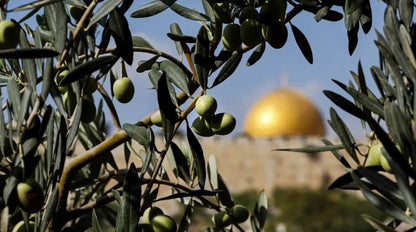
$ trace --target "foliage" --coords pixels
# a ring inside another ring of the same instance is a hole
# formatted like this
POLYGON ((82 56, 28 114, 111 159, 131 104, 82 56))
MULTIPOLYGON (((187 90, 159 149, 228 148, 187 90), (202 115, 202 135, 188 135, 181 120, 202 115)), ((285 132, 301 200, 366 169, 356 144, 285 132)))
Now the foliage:
POLYGON ((329 123, 340 139, 341 144, 333 145, 331 141, 323 139, 325 146, 294 149, 286 149, 296 151, 331 151, 334 155, 345 167, 347 172, 332 183, 328 188, 333 189, 347 189, 360 190, 367 199, 392 218, 387 223, 380 221, 369 215, 364 215, 364 219, 380 231, 395 231, 400 225, 412 232, 416 227, 416 207, 414 182, 416 177, 415 173, 416 148, 415 123, 415 84, 416 78, 415 43, 416 33, 413 15, 414 7, 414 1, 385 1, 386 5, 383 32, 376 31, 377 37, 375 43, 380 53, 380 64, 369 69, 377 89, 370 89, 367 84, 369 80, 365 76, 360 62, 358 66, 358 72, 352 72, 353 81, 346 84, 333 80, 351 99, 333 91, 325 90, 324 94, 340 108, 361 120, 365 132, 370 141, 367 147, 373 146, 380 141, 382 145, 381 152, 391 168, 385 168, 389 165, 367 165, 368 149, 358 149, 364 145, 360 145, 351 134, 346 123, 339 116, 335 109, 331 108, 329 123), (345 153, 340 153, 341 149, 345 149, 345 153))
MULTIPOLYGON (((146 226, 139 223, 144 211, 156 201, 181 201, 187 208, 178 222, 178 231, 185 231, 192 222, 193 208, 198 205, 218 211, 228 211, 234 204, 225 182, 217 171, 215 159, 205 157, 203 150, 188 122, 188 114, 194 110, 196 100, 212 88, 227 80, 241 63, 244 54, 251 53, 247 59, 247 65, 253 65, 261 58, 269 42, 262 37, 255 46, 242 45, 232 52, 223 49, 221 42, 223 24, 214 11, 216 3, 221 2, 225 13, 229 12, 232 20, 236 21, 243 7, 251 5, 263 16, 259 25, 272 28, 279 24, 279 29, 289 24, 299 48, 309 62, 313 62, 312 51, 306 36, 290 21, 301 12, 311 12, 317 20, 340 21, 344 16, 351 54, 354 50, 358 41, 357 34, 360 26, 366 33, 371 27, 371 9, 369 0, 355 1, 351 0, 323 1, 245 0, 225 1, 202 0, 203 9, 193 10, 173 0, 156 0, 141 4, 130 16, 139 23, 142 18, 148 18, 166 10, 171 10, 188 20, 198 21, 202 27, 192 35, 184 35, 179 25, 173 21, 167 35, 177 47, 178 55, 168 54, 152 46, 152 42, 131 33, 126 13, 133 5, 133 0, 76 0, 58 1, 25 1, 20 7, 9 9, 6 0, 0 3, 0 16, 3 20, 16 12, 27 12, 22 18, 12 21, 19 25, 19 36, 17 48, 0 50, 1 113, 0 118, 0 185, 3 190, 0 203, 2 208, 1 231, 8 231, 21 220, 35 222, 37 231, 85 230, 91 227, 93 231, 101 231, 104 222, 119 231, 135 231, 146 226), (156 146, 151 117, 152 113, 137 122, 121 124, 114 103, 112 90, 103 87, 106 82, 112 86, 120 77, 130 77, 125 66, 134 64, 138 72, 146 72, 157 94, 158 106, 162 120, 164 144, 156 146), (40 211, 32 214, 20 209, 15 186, 29 179, 36 181, 40 186, 45 197, 40 211), (124 148, 126 170, 115 162, 112 151, 122 144, 124 148), (187 146, 179 146, 173 141, 181 125, 185 127, 187 146), (277 18, 261 8, 273 3, 279 7, 277 18), (171 195, 161 198, 158 194, 160 186, 171 187, 171 195), (111 117, 115 132, 111 135, 107 135, 106 116, 111 117), (135 52, 153 55, 149 60, 134 61, 135 52), (96 78, 97 92, 88 87, 88 78, 96 78), (96 111, 84 106, 86 102, 97 102, 96 111), (79 143, 87 151, 81 152, 76 148, 79 143), (132 140, 140 144, 141 148, 133 148, 132 140), (110 115, 104 115, 103 108, 110 110, 110 115), (121 66, 119 74, 115 66, 118 62, 121 66), (161 166, 166 159, 169 166, 161 166), (115 47, 110 47, 110 41, 114 41, 115 47), (37 25, 30 23, 36 19, 37 25)), ((381 103, 363 94, 359 94, 360 105, 371 103, 367 109, 344 105, 357 115, 366 120, 370 109, 387 118, 387 126, 397 128, 392 135, 402 145, 412 144, 401 132, 410 133, 406 124, 397 124, 395 118, 405 118, 411 107, 411 94, 404 94, 412 79, 400 82, 400 72, 394 64, 395 58, 403 65, 406 75, 413 71, 411 62, 404 58, 412 56, 406 31, 412 17, 400 0, 400 14, 405 24, 399 28, 393 9, 387 15, 389 29, 394 31, 387 42, 380 37, 379 46, 383 48, 385 62, 397 85, 397 90, 386 87, 385 99, 398 99, 398 105, 388 103, 384 114, 381 103), (401 49, 405 49, 405 56, 391 56, 401 49), (393 43, 393 47, 388 49, 388 43, 393 43)), ((266 195, 261 191, 249 219, 253 231, 263 231, 268 205, 266 195)), ((408 164, 400 175, 398 187, 404 194, 405 200, 414 200, 405 181, 412 169, 408 164)), ((379 129, 375 132, 385 144, 388 152, 397 153, 383 132, 379 129)), ((343 139, 350 154, 354 154, 354 141, 344 135, 343 139)), ((388 157, 394 171, 399 170, 397 163, 404 164, 404 159, 388 157)), ((392 214, 410 222, 415 221, 395 207, 392 214)), ((384 75, 377 69, 380 87, 388 86, 384 75)), ((338 133, 341 127, 340 119, 331 118, 338 133)), ((244 230, 238 223, 233 223, 232 230, 244 230)), ((334 100, 346 102, 337 95, 329 94, 334 100)), ((410 156, 414 150, 412 146, 403 151, 410 156)), ((280 40, 271 42, 278 47, 285 45, 280 40)), ((390 197, 401 202, 400 195, 396 194, 390 197)), ((366 189, 366 185, 359 181, 361 189, 366 189)), ((410 210, 415 211, 412 203, 410 210)))

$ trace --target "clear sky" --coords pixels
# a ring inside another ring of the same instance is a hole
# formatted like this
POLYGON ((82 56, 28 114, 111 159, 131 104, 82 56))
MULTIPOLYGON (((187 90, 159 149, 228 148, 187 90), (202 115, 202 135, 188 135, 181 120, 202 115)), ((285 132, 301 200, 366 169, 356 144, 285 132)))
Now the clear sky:
MULTIPOLYGON (((234 115, 237 119, 237 126, 234 134, 241 133, 244 119, 246 114, 252 105, 261 97, 271 91, 281 87, 281 78, 287 75, 289 87, 300 91, 316 103, 325 120, 329 118, 329 107, 334 105, 321 92, 326 89, 336 91, 340 90, 330 79, 336 79, 345 83, 351 79, 350 70, 356 72, 358 61, 361 60, 369 85, 373 87, 372 78, 368 71, 371 66, 378 64, 378 52, 374 43, 375 37, 374 28, 382 32, 384 4, 375 0, 372 4, 373 14, 373 28, 367 35, 360 33, 358 46, 354 54, 349 57, 346 30, 344 26, 344 21, 334 22, 321 21, 317 23, 314 19, 312 14, 305 12, 298 15, 292 22, 307 36, 314 54, 314 64, 310 64, 305 60, 297 46, 290 29, 288 41, 282 49, 277 50, 268 46, 262 59, 253 66, 248 67, 244 65, 250 53, 243 56, 242 64, 228 80, 208 92, 217 98, 218 104, 218 111, 226 111, 234 115)), ((132 34, 141 36, 148 40, 155 48, 177 56, 175 45, 166 35, 169 30, 170 23, 177 22, 185 34, 196 35, 200 26, 198 22, 186 20, 176 14, 169 9, 153 18, 134 19, 129 17, 130 13, 148 1, 134 1, 133 5, 127 14, 132 34)), ((122 123, 134 123, 154 110, 157 105, 155 91, 150 89, 152 85, 145 73, 135 73, 139 60, 148 57, 141 54, 136 54, 132 67, 128 67, 129 76, 135 84, 136 92, 134 99, 128 104, 114 103, 119 110, 122 123)), ((358 137, 362 137, 361 123, 353 117, 343 113, 340 109, 338 111, 353 132, 358 137)), ((177 2, 191 8, 202 9, 201 2, 193 0, 180 0, 177 2)), ((327 125, 329 138, 335 135, 327 125)), ((192 120, 197 116, 192 113, 188 119, 192 120)), ((16 1, 10 1, 10 7, 15 6, 16 1)), ((28 1, 18 1, 20 5, 28 1)), ((14 14, 9 14, 8 18, 13 17, 14 14)), ((19 15, 14 16, 18 19, 19 15)))

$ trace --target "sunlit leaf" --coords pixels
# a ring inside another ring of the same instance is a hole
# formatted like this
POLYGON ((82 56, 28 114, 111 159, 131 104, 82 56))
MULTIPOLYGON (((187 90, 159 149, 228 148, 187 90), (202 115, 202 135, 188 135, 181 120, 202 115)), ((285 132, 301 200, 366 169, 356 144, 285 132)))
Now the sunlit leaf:
POLYGON ((138 18, 149 17, 157 14, 162 12, 171 6, 177 0, 156 0, 143 5, 136 10, 132 13, 131 12, 131 17, 134 18, 138 18))
POLYGON ((165 72, 168 79, 173 83, 180 89, 186 93, 187 95, 191 95, 190 94, 188 86, 187 77, 184 71, 177 65, 171 61, 169 60, 165 60, 160 63, 160 70, 164 71, 165 72))
POLYGON ((119 5, 124 0, 114 0, 110 1, 104 1, 104 2, 100 7, 93 15, 89 21, 87 28, 88 29, 93 25, 94 25, 100 20, 105 17, 119 5))
POLYGON ((209 19, 207 16, 197 11, 183 6, 176 3, 173 3, 170 7, 173 11, 182 16, 189 19, 199 21, 208 21, 209 19))

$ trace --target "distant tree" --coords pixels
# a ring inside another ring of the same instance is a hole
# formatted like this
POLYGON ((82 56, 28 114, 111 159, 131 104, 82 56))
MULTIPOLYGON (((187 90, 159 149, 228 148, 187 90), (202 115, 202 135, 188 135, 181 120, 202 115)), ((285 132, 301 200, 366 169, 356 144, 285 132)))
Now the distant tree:
MULTIPOLYGON (((345 21, 350 55, 355 50, 358 40, 357 34, 360 28, 367 33, 371 27, 371 8, 369 0, 325 1, 245 0, 222 1, 202 0, 203 9, 193 10, 173 0, 156 0, 145 3, 132 12, 128 21, 126 13, 133 5, 133 0, 113 0, 29 1, 14 9, 8 9, 7 0, 1 0, 0 5, 0 72, 1 92, 0 136, 1 172, 0 185, 3 191, 0 201, 2 207, 1 230, 6 231, 35 228, 39 231, 83 231, 91 227, 93 231, 101 231, 107 227, 120 231, 186 231, 193 222, 192 217, 196 205, 218 211, 213 217, 216 225, 206 225, 208 231, 244 231, 241 222, 249 220, 253 231, 263 231, 267 209, 267 201, 264 191, 260 193, 256 204, 248 219, 245 207, 236 207, 224 180, 217 171, 216 160, 212 157, 206 157, 195 133, 200 136, 225 135, 234 130, 235 120, 231 114, 216 112, 216 99, 198 100, 213 88, 227 80, 241 63, 244 54, 249 54, 246 63, 249 67, 259 60, 266 49, 279 49, 285 45, 290 30, 308 62, 313 63, 313 54, 306 37, 292 21, 300 12, 309 12, 315 15, 315 20, 345 21), (166 10, 172 10, 186 19, 198 21, 202 26, 193 34, 185 35, 177 23, 172 22, 167 35, 177 47, 178 55, 169 54, 152 46, 152 42, 131 34, 128 22, 148 18, 166 10), (134 94, 134 85, 130 80, 126 65, 137 64, 133 58, 135 53, 151 54, 150 59, 138 61, 137 71, 147 73, 157 95, 158 104, 148 116, 135 122, 121 125, 114 101, 128 104, 134 94), (152 207, 157 200, 182 201, 185 210, 178 221, 152 207), (129 168, 125 171, 116 164, 112 151, 122 144, 124 148, 125 163, 129 168), (164 145, 155 146, 154 127, 163 127, 164 145), (183 123, 187 146, 178 145, 173 141, 183 123), (170 196, 161 199, 158 194, 159 186, 168 186, 173 190, 170 196), (13 20, 13 12, 29 10, 27 14, 18 21, 13 20), (105 121, 110 115, 115 131, 110 135, 106 134, 109 127, 105 121), (194 119, 187 116, 196 108, 200 116, 194 119), (132 148, 132 140, 142 145, 140 149, 132 148), (80 153, 75 148, 80 143, 86 151, 80 153), (115 69, 116 62, 121 64, 120 74, 115 69), (169 167, 161 166, 164 160, 168 161, 169 167), (110 111, 109 116, 103 113, 104 107, 110 111), (103 88, 105 82, 109 83, 110 89, 103 88), (29 20, 36 21, 38 25, 31 25, 29 20), (109 47, 112 39, 115 43, 115 47, 109 47), (166 174, 172 171, 173 177, 166 174)), ((368 123, 385 147, 387 159, 396 175, 397 183, 382 176, 377 169, 359 166, 334 183, 331 187, 343 187, 353 182, 375 203, 379 205, 398 220, 413 223, 414 201, 409 179, 414 177, 414 170, 405 158, 413 158, 415 149, 412 130, 414 61, 413 52, 413 1, 387 1, 386 40, 380 35, 377 43, 383 58, 379 68, 372 69, 382 96, 379 100, 366 87, 362 71, 355 75, 359 88, 338 84, 354 96, 355 104, 332 92, 325 92, 334 102, 368 123), (383 119, 392 132, 390 137, 379 124, 383 119), (401 146, 404 157, 400 155, 391 138, 401 146), (380 194, 373 193, 374 187, 380 194)), ((356 151, 357 145, 336 113, 331 109, 331 124, 343 143, 342 147, 358 162, 356 151)), ((329 147, 345 165, 350 167, 337 151, 342 145, 329 147)))

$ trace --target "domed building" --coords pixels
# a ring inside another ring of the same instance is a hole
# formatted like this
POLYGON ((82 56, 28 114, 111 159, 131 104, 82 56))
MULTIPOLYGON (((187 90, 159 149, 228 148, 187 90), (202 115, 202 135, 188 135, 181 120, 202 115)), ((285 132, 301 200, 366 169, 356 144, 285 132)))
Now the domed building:
POLYGON ((249 137, 260 138, 269 138, 283 136, 301 135, 310 136, 325 136, 325 128, 322 117, 319 111, 312 101, 300 93, 290 88, 285 87, 271 92, 263 97, 251 108, 246 117, 244 124, 243 133, 249 137))

